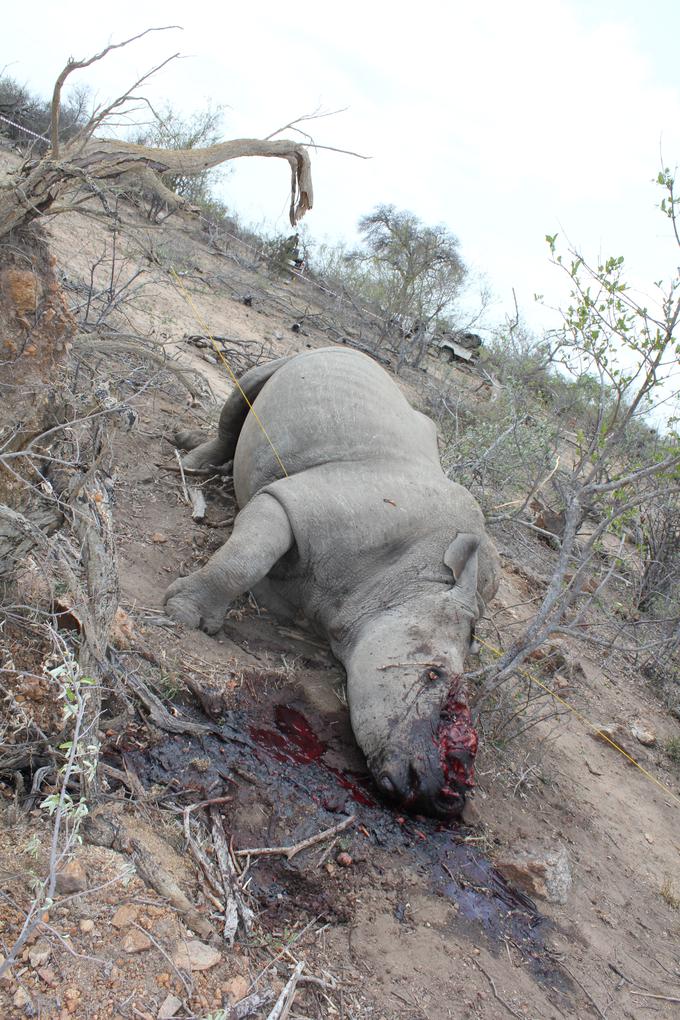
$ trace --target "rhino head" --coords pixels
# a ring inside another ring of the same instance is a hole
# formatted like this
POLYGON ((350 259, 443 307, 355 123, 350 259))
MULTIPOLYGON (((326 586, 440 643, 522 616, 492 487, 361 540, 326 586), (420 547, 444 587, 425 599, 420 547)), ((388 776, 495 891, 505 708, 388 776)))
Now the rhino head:
POLYGON ((467 791, 473 786, 477 739, 461 680, 464 661, 474 638, 474 624, 478 617, 477 590, 478 536, 461 532, 445 552, 444 561, 453 573, 454 586, 433 585, 432 589, 366 620, 343 658, 348 678, 348 700, 354 734, 380 790, 391 800, 408 811, 443 817, 454 817, 462 812, 467 791))

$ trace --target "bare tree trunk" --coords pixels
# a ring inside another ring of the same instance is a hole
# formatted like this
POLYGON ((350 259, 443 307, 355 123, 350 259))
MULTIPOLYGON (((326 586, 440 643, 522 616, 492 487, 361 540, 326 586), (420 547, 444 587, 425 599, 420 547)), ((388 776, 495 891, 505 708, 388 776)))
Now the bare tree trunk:
POLYGON ((171 173, 191 176, 235 158, 254 156, 280 158, 288 161, 291 171, 291 193, 290 218, 293 225, 312 207, 313 195, 310 158, 304 146, 289 140, 235 139, 200 149, 176 150, 156 149, 121 141, 93 138, 85 141, 77 137, 62 147, 60 159, 54 160, 50 151, 43 159, 26 161, 0 190, 0 238, 44 214, 70 211, 79 207, 83 200, 69 199, 68 195, 81 185, 90 194, 98 195, 106 205, 106 191, 115 186, 128 184, 133 178, 171 173))

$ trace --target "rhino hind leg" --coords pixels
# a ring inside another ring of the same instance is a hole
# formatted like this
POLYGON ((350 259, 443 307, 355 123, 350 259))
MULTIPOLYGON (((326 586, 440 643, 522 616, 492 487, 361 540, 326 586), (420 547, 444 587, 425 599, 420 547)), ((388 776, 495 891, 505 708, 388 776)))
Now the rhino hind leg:
POLYGON ((233 459, 233 445, 224 442, 219 437, 202 442, 191 449, 182 459, 182 464, 185 469, 202 471, 218 467, 233 459))
POLYGON ((237 516, 231 536, 203 567, 188 576, 178 579, 167 589, 163 601, 169 615, 180 623, 214 634, 221 628, 226 611, 233 599, 249 590, 266 576, 273 566, 293 545, 294 539, 288 518, 282 506, 269 494, 261 494, 252 499, 237 516))
MULTIPOLYGON (((204 470, 222 465, 233 460, 241 430, 252 405, 263 387, 279 368, 291 358, 284 357, 250 369, 241 377, 224 404, 220 416, 217 438, 205 440, 203 435, 199 441, 200 445, 194 444, 183 448, 192 450, 182 461, 184 467, 194 470, 204 470)), ((191 438, 193 434, 184 433, 182 436, 191 438)))

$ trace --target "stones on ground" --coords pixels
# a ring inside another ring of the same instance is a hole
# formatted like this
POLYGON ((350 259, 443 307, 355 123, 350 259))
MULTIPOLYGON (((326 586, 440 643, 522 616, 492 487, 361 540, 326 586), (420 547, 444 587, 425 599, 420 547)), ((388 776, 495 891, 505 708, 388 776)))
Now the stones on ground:
POLYGON ((655 745, 657 740, 656 735, 649 724, 642 720, 636 720, 631 727, 631 731, 636 740, 645 747, 650 747, 655 745))
POLYGON ((157 1020, 172 1020, 182 1006, 182 1001, 176 996, 172 994, 169 994, 161 1005, 157 1014, 157 1020))
POLYGON ((49 942, 45 939, 41 939, 29 949, 28 956, 29 961, 32 967, 37 968, 42 967, 47 964, 51 956, 52 948, 49 942))
POLYGON ((341 852, 336 856, 336 861, 338 865, 344 868, 351 867, 353 862, 352 858, 350 854, 346 852, 341 852))
POLYGON ((129 954, 134 954, 149 950, 152 945, 151 940, 145 932, 135 928, 128 932, 123 939, 122 947, 125 952, 129 954))
POLYGON ((94 930, 95 926, 94 921, 90 919, 83 919, 79 921, 79 926, 81 933, 85 934, 89 934, 94 930))
POLYGON ((76 893, 85 891, 88 885, 87 874, 81 861, 75 860, 71 860, 66 864, 57 877, 56 884, 56 890, 59 895, 70 895, 76 893))
POLYGON ((594 738, 608 747, 614 752, 617 747, 633 758, 633 749, 630 740, 630 733, 620 724, 613 723, 600 726, 596 732, 592 734, 594 738))
POLYGON ((225 983, 223 987, 223 993, 225 998, 229 1005, 233 1005, 239 1002, 246 997, 250 986, 248 981, 243 975, 236 975, 225 983))
POLYGON ((30 996, 26 989, 20 986, 16 991, 13 997, 13 1003, 16 1008, 22 1008, 28 1005, 31 1001, 30 996))
POLYGON ((163 544, 167 542, 167 537, 163 532, 158 531, 151 534, 151 541, 155 544, 163 544))
POLYGON ((111 920, 111 924, 118 929, 123 929, 130 926, 137 918, 138 912, 138 908, 131 904, 124 904, 117 909, 111 920))
POLYGON ((187 940, 176 945, 172 958, 176 966, 188 971, 201 971, 210 969, 221 961, 221 954, 212 947, 198 940, 187 940))
POLYGON ((539 897, 555 903, 565 904, 572 884, 571 868, 565 847, 558 850, 535 853, 522 852, 513 855, 509 854, 498 858, 495 862, 495 866, 505 879, 530 895, 539 897))

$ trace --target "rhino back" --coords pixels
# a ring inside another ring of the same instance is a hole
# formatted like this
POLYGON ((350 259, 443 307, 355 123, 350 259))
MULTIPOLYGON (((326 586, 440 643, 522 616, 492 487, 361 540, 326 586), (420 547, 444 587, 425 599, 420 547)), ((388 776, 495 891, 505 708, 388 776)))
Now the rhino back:
POLYGON ((291 476, 323 464, 395 461, 404 466, 410 463, 429 464, 430 469, 440 473, 435 427, 430 420, 413 409, 394 382, 376 362, 359 352, 344 348, 328 348, 302 353, 284 364, 263 387, 253 406, 258 418, 249 413, 241 431, 234 460, 234 482, 238 502, 241 507, 259 490, 286 473, 291 476))

